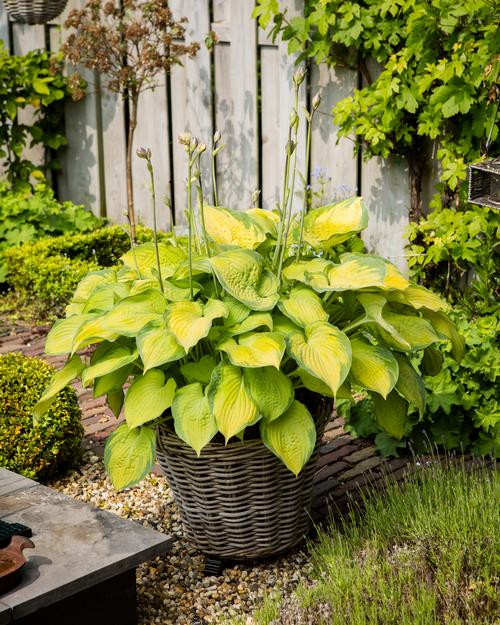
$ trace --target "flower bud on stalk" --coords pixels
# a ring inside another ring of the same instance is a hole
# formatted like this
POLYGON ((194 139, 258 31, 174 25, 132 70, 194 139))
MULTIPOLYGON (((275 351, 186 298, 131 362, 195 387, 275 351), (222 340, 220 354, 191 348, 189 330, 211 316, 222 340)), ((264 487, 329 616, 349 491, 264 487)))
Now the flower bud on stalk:
POLYGON ((300 86, 304 80, 306 73, 306 69, 302 66, 296 70, 296 71, 293 76, 293 80, 296 86, 300 86))
POLYGON ((151 150, 148 148, 141 147, 137 149, 136 153, 139 158, 142 158, 146 160, 150 160, 152 155, 151 150))
POLYGON ((191 134, 188 132, 183 133, 179 134, 178 138, 178 142, 183 145, 188 146, 189 146, 190 143, 192 138, 191 134))
POLYGON ((214 134, 213 139, 213 143, 216 144, 219 142, 222 136, 220 131, 218 129, 214 134))
POLYGON ((316 111, 319 107, 321 103, 321 94, 319 93, 317 93, 314 97, 312 101, 312 107, 313 111, 316 111))

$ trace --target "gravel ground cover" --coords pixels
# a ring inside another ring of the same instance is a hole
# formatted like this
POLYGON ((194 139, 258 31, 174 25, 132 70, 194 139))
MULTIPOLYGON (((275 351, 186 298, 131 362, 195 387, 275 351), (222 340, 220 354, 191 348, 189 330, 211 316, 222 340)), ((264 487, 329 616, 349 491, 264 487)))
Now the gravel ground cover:
POLYGON ((184 536, 179 514, 165 478, 151 474, 140 485, 117 494, 107 479, 101 458, 88 451, 80 468, 61 479, 52 482, 48 485, 69 496, 107 510, 172 536, 174 540, 171 552, 162 558, 146 563, 137 569, 137 582, 139 617, 139 625, 202 625, 223 622, 228 619, 248 614, 258 607, 267 593, 272 592, 289 595, 300 581, 306 581, 310 568, 308 554, 302 550, 293 551, 282 558, 256 562, 230 564, 219 577, 204 577, 205 557, 190 545, 184 536))

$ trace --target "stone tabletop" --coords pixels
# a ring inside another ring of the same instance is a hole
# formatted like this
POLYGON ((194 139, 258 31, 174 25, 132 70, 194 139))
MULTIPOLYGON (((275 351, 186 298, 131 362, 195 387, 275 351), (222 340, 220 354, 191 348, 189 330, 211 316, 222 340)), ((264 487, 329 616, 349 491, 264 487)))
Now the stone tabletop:
POLYGON ((11 591, 0 597, 0 625, 10 622, 10 615, 17 619, 134 568, 141 563, 168 552, 171 540, 168 536, 85 503, 79 502, 26 478, 0 468, 0 518, 6 521, 22 523, 32 528, 35 548, 24 551, 29 563, 24 567, 22 581, 11 591))

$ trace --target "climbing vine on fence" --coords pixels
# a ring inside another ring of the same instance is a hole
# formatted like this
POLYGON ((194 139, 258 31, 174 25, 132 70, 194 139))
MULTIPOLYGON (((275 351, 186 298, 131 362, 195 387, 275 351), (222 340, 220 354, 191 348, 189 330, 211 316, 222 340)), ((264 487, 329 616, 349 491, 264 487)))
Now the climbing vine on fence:
POLYGON ((397 155, 404 157, 409 164, 412 217, 418 218, 422 208, 422 180, 425 164, 433 154, 438 160, 440 172, 439 194, 433 200, 433 206, 449 203, 460 190, 460 183, 466 179, 466 164, 483 154, 490 132, 492 144, 490 152, 498 151, 499 120, 497 114, 500 92, 498 81, 500 62, 500 13, 495 12, 492 0, 368 0, 357 2, 346 0, 305 0, 304 15, 290 17, 277 0, 258 0, 254 14, 265 29, 271 22, 273 35, 288 41, 289 53, 298 53, 300 61, 305 59, 360 71, 364 86, 339 102, 334 110, 335 121, 340 127, 340 136, 356 134, 365 157, 397 155))

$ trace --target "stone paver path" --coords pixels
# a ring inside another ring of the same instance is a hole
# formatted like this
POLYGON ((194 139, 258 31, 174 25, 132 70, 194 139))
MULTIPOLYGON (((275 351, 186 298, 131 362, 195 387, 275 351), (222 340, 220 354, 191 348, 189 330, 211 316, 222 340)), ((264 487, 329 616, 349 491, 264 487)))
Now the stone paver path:
MULTIPOLYGON (((396 479, 400 479, 411 463, 411 457, 405 457, 386 461, 376 451, 372 443, 361 439, 354 439, 343 429, 344 422, 342 418, 337 418, 328 424, 325 432, 315 477, 313 508, 313 519, 319 521, 326 516, 330 502, 342 510, 349 498, 359 496, 359 490, 382 481, 388 473, 396 479)), ((91 389, 84 389, 79 382, 74 385, 79 397, 85 436, 85 445, 102 455, 105 440, 110 433, 123 418, 117 420, 107 406, 104 397, 94 398, 91 389)), ((44 356, 45 339, 49 328, 45 326, 35 326, 13 325, 0 320, 0 354, 12 352, 21 352, 26 355, 43 358, 56 367, 60 367, 65 361, 65 356, 44 356)))

